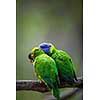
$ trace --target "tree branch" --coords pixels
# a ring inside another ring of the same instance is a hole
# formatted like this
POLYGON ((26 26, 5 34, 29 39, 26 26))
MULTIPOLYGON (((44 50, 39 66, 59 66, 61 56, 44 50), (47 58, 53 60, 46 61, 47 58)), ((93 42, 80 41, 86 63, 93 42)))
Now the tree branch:
POLYGON ((74 95, 79 92, 83 90, 79 88, 76 88, 72 90, 67 93, 63 93, 61 96, 60 100, 65 100, 66 98, 66 100, 74 95))
MULTIPOLYGON (((50 91, 48 87, 47 89, 47 86, 43 83, 38 82, 40 81, 34 80, 17 80, 16 83, 16 90, 31 90, 41 92, 46 92, 50 91)), ((66 88, 67 87, 72 88, 76 87, 81 88, 83 88, 83 80, 80 76, 80 78, 78 78, 78 81, 72 85, 68 85, 70 84, 64 82, 59 85, 59 88, 66 88)))
MULTIPOLYGON (((66 100, 71 97, 75 95, 77 93, 83 90, 81 89, 83 88, 74 88, 70 90, 62 93, 60 95, 60 100, 66 100)), ((55 98, 51 95, 47 95, 44 100, 47 100, 48 97, 48 100, 56 100, 56 98, 55 98)))

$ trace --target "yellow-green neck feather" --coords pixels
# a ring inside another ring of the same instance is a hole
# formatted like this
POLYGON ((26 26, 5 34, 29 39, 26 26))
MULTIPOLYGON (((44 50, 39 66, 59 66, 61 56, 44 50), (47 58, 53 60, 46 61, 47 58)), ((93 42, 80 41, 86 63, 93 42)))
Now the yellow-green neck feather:
POLYGON ((56 47, 55 49, 54 45, 51 44, 50 51, 50 55, 56 52, 56 47))
POLYGON ((34 58, 42 54, 44 54, 43 50, 40 50, 42 49, 35 47, 37 48, 33 48, 31 53, 33 54, 33 58, 34 58))

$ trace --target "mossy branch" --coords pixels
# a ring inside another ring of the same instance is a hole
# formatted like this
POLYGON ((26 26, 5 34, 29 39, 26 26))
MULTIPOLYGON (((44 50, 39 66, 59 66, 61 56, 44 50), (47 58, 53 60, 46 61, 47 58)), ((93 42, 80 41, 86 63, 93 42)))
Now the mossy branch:
MULTIPOLYGON (((37 80, 17 80, 16 83, 16 90, 29 90, 41 92, 46 92, 50 91, 48 87, 47 89, 47 86, 43 83, 41 83, 37 80)), ((59 88, 75 88, 75 87, 79 88, 83 88, 83 79, 80 77, 79 77, 77 82, 72 85, 69 85, 69 84, 65 82, 66 83, 61 83, 59 86, 59 88)))

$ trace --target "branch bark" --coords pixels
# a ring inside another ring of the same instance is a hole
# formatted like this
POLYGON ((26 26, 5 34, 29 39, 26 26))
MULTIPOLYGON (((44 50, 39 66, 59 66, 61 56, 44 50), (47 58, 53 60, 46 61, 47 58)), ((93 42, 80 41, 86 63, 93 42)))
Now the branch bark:
MULTIPOLYGON (((83 90, 81 89, 83 88, 74 88, 72 89, 67 91, 66 89, 66 92, 61 93, 60 96, 60 100, 66 100, 73 96, 77 93, 83 90)), ((53 97, 55 96, 49 95, 45 96, 45 99, 43 100, 47 100, 48 97, 48 100, 55 100, 57 99, 53 97)))
MULTIPOLYGON (((47 92, 51 90, 48 88, 47 87, 44 83, 41 83, 37 80, 17 80, 16 83, 16 90, 31 90, 41 92, 47 92)), ((78 88, 83 88, 83 80, 80 76, 80 78, 78 78, 78 81, 72 85, 67 84, 69 83, 64 82, 59 85, 59 88, 67 88, 65 87, 73 88, 77 87, 78 88)))
POLYGON ((60 100, 65 100, 66 98, 66 100, 74 95, 79 92, 83 90, 79 88, 74 88, 74 89, 70 91, 67 93, 63 93, 61 96, 60 100))

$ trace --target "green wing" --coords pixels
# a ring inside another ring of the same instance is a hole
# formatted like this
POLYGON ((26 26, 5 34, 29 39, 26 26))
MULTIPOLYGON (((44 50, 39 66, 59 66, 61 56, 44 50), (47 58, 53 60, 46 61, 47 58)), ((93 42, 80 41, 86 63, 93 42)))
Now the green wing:
POLYGON ((68 83, 73 83, 75 78, 76 79, 77 79, 76 76, 73 64, 70 56, 65 52, 61 50, 56 50, 56 52, 51 56, 55 61, 58 69, 60 80, 62 80, 65 81, 63 80, 70 82, 68 83))
POLYGON ((38 75, 38 77, 37 75, 38 79, 45 83, 49 88, 53 89, 53 94, 57 99, 58 97, 58 100, 59 100, 59 95, 58 84, 59 80, 58 79, 58 73, 55 62, 53 59, 45 54, 43 54, 41 55, 37 57, 36 57, 34 65, 35 69, 35 71, 38 75))

